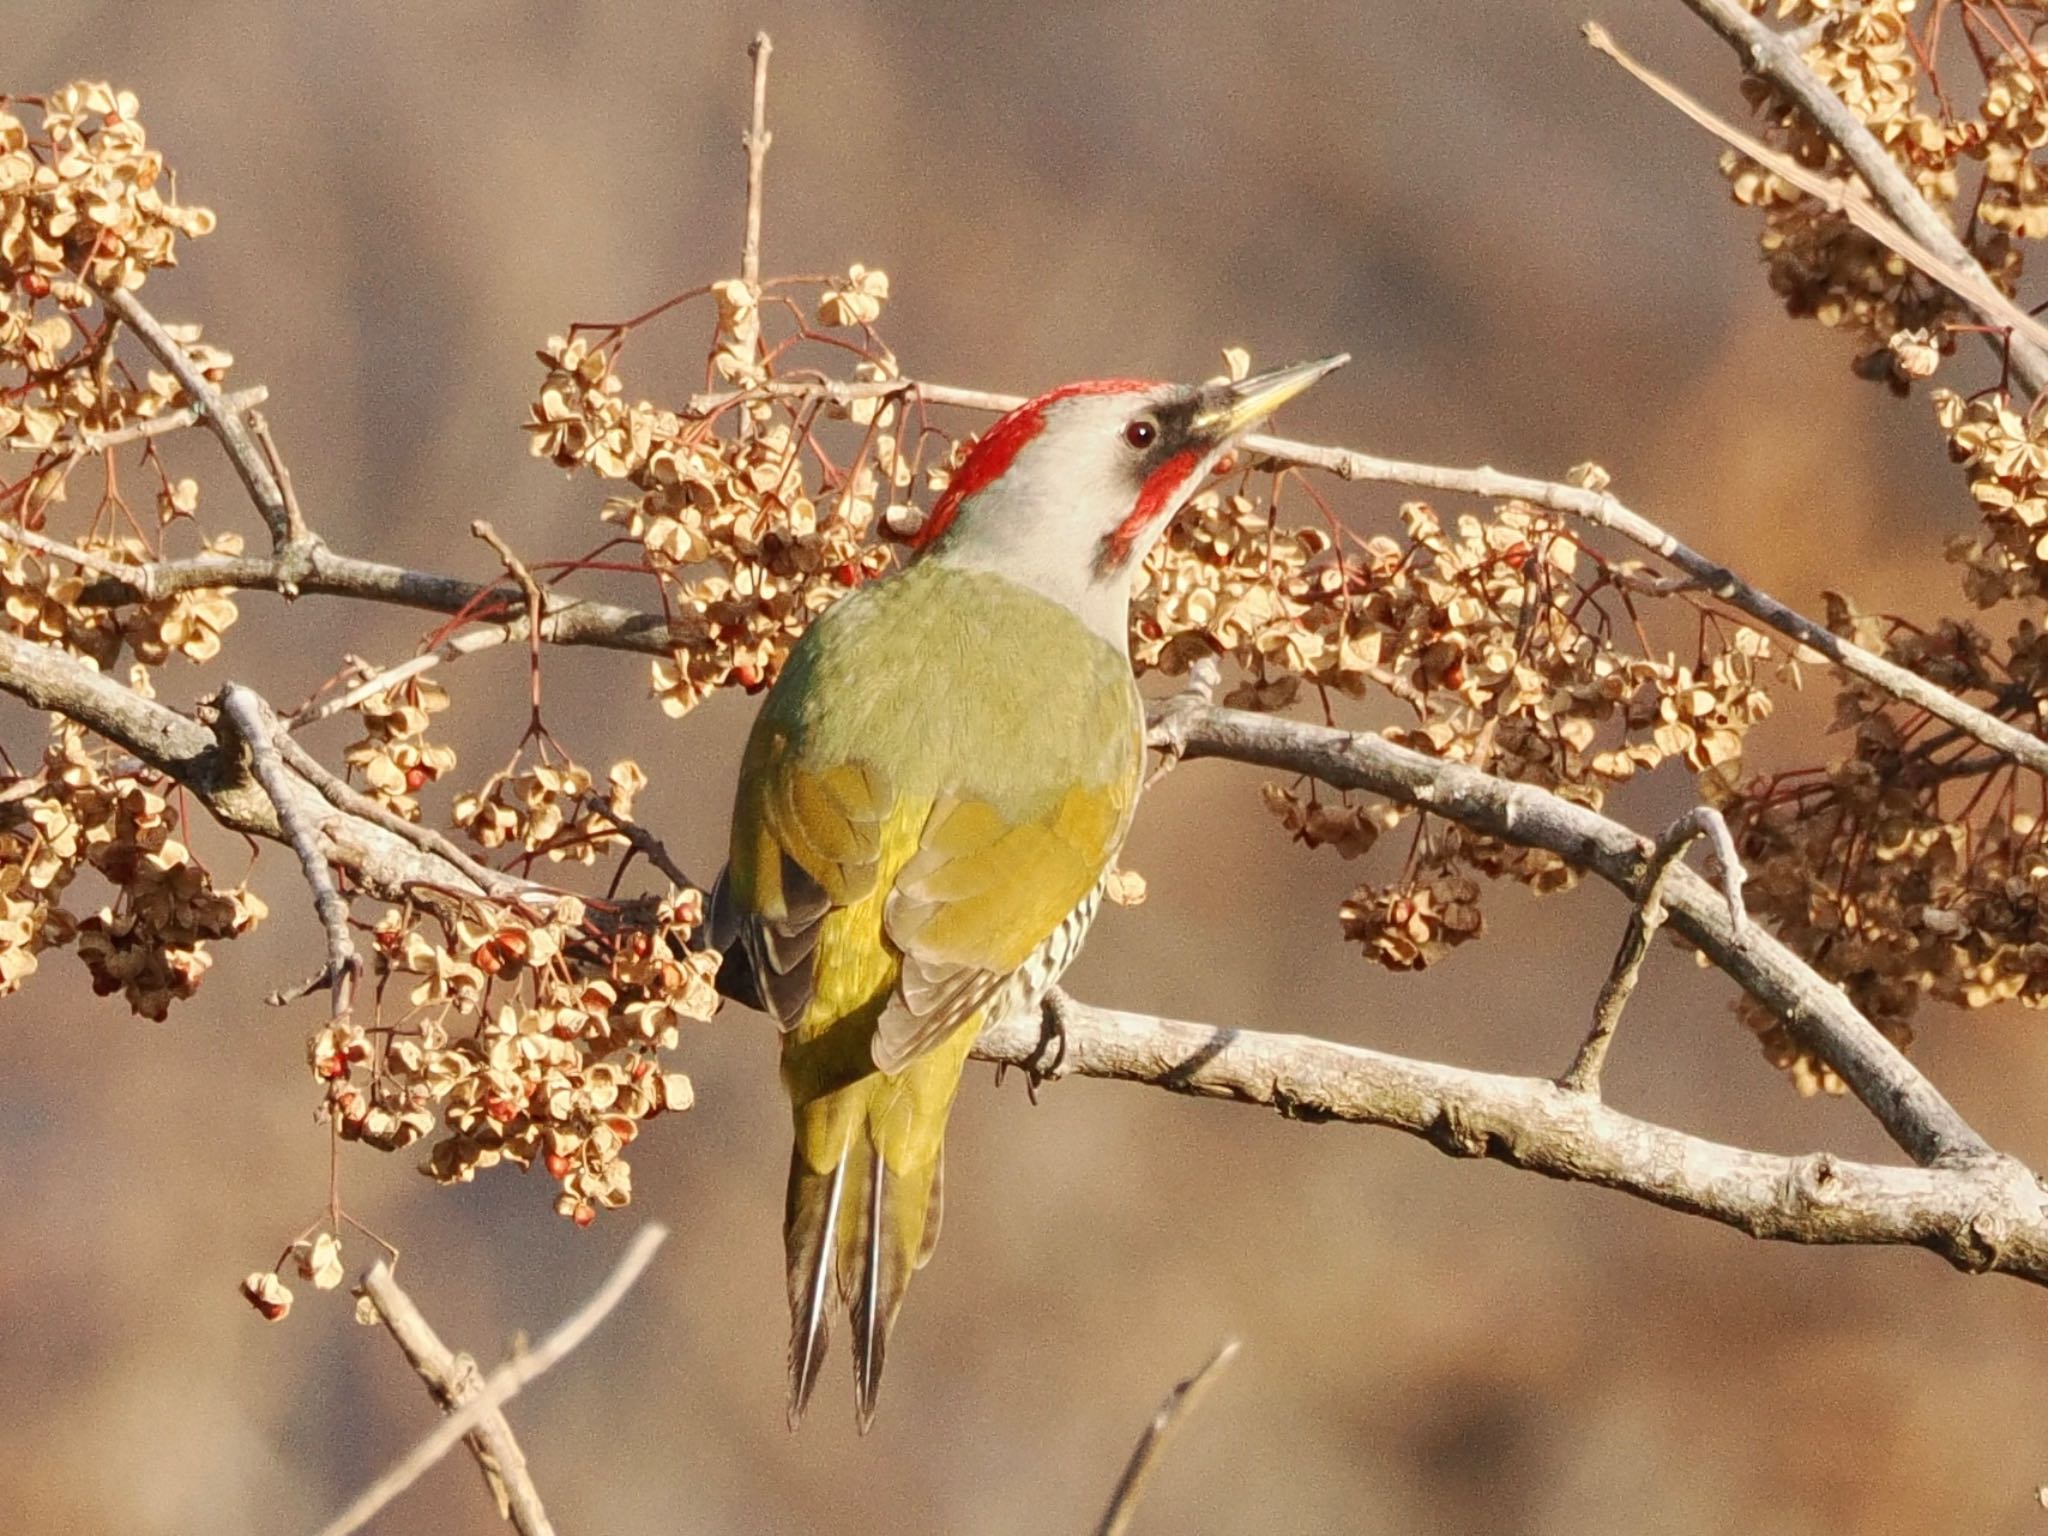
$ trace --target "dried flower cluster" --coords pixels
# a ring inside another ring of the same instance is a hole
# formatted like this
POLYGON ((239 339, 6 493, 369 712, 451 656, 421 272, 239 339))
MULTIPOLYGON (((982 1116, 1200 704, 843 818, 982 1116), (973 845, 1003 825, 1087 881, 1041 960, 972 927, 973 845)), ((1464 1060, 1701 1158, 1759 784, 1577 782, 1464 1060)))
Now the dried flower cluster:
MULTIPOLYGON (((712 691, 731 684, 755 692, 771 681, 798 635, 838 595, 888 568, 890 552, 872 543, 880 484, 875 459, 888 459, 893 486, 910 484, 911 470, 885 428, 895 409, 886 405, 872 415, 872 451, 840 482, 813 490, 807 473, 808 423, 772 419, 765 400, 728 405, 748 430, 718 436, 719 415, 689 415, 646 402, 625 403, 613 352, 578 338, 552 338, 539 355, 548 369, 528 423, 533 451, 566 469, 587 468, 603 479, 628 483, 635 493, 607 499, 601 514, 642 547, 647 568, 659 577, 676 632, 683 640, 671 659, 653 664, 653 688, 669 715, 684 715, 712 691)), ((712 350, 719 374, 742 383, 759 381, 760 316, 740 283, 717 284, 721 314, 712 350)), ((886 291, 885 275, 856 268, 849 290, 864 314, 886 291)))
POLYGON ((36 970, 43 951, 71 947, 87 967, 96 993, 120 993, 138 1015, 162 1021, 173 1002, 193 996, 213 959, 207 943, 244 934, 266 915, 265 905, 246 885, 222 889, 178 836, 178 813, 157 785, 144 777, 109 773, 104 754, 89 748, 79 727, 61 724, 37 774, 14 782, 0 808, 0 997, 15 990, 36 970), (63 901, 77 874, 90 867, 114 887, 114 901, 80 918, 63 901))
MULTIPOLYGON (((1405 539, 1377 536, 1348 549, 1320 526, 1286 528, 1248 494, 1203 494, 1155 550, 1134 615, 1133 650, 1139 664, 1177 673, 1203 654, 1229 657, 1244 675, 1225 702, 1261 710, 1285 707, 1306 687, 1350 695, 1391 694, 1415 716, 1387 734, 1404 744, 1531 782, 1597 807, 1606 788, 1675 758, 1696 772, 1735 770, 1747 731, 1770 712, 1758 673, 1770 654, 1762 636, 1743 628, 1686 662, 1631 653, 1615 643, 1599 600, 1619 595, 1621 575, 1586 553, 1559 520, 1526 505, 1505 504, 1488 519, 1466 514, 1450 527, 1425 503, 1402 508, 1405 539)), ((1557 857, 1442 829, 1417 844, 1396 884, 1359 886, 1340 915, 1345 933, 1390 967, 1419 968, 1480 930, 1471 870, 1549 890, 1570 884, 1574 873, 1557 857)), ((1410 813, 1385 806, 1324 805, 1307 793, 1274 789, 1268 802, 1297 839, 1355 856, 1410 813)))
POLYGON ((344 759, 371 798, 406 820, 419 820, 418 793, 453 770, 458 756, 452 747, 427 741, 427 729, 433 716, 446 710, 450 701, 445 689, 432 680, 414 676, 367 697, 356 704, 366 734, 344 751, 344 759))
POLYGON ((607 773, 608 793, 594 798, 592 774, 580 765, 539 763, 520 771, 509 769, 493 775, 478 791, 457 797, 453 811, 454 822, 486 850, 513 845, 529 855, 590 865, 603 856, 624 850, 629 840, 619 828, 631 818, 634 799, 649 781, 637 763, 629 760, 614 763, 607 773))
MULTIPOLYGON (((18 373, 22 387, 0 391, 0 448, 37 454, 36 471, 14 490, 18 511, 39 509, 60 491, 65 459, 105 434, 159 414, 178 401, 178 388, 168 374, 147 372, 139 378, 107 349, 110 327, 90 320, 100 290, 140 288, 151 270, 176 264, 179 239, 203 237, 215 226, 210 210, 176 202, 161 154, 148 147, 134 95, 97 82, 78 82, 36 100, 0 100, 0 374, 18 373)), ((179 333, 209 373, 222 374, 232 359, 199 345, 196 326, 179 333)))
MULTIPOLYGON (((1851 733, 1852 749, 1824 767, 1763 776, 1745 785, 1725 806, 1750 876, 1746 894, 1753 914, 1766 918, 1785 942, 1843 987, 1855 1004, 1900 1044, 1911 1038, 1910 1022, 1923 996, 1973 1009, 2008 1000, 2048 1007, 2048 854, 2037 787, 2022 788, 2022 771, 1926 717, 1905 715, 1885 694, 1851 683, 1837 697, 1836 728, 1851 733)), ((2011 649, 2000 648, 1976 626, 1948 620, 1925 632, 1858 612, 1836 598, 1828 615, 1833 630, 1988 708, 2023 696, 2034 710, 2048 697, 2048 642, 2036 625, 2024 622, 2011 649)), ((1778 1021, 1746 1001, 1741 1010, 1773 1058, 1792 1069, 1802 1089, 1841 1089, 1826 1067, 1803 1053, 1778 1021)))
POLYGON ((702 914, 698 892, 672 892, 627 923, 599 923, 576 897, 559 897, 543 915, 491 901, 386 911, 373 936, 382 974, 374 1020, 334 1022, 314 1035, 308 1059, 341 1136, 386 1150, 410 1146, 445 1125, 424 1169, 442 1182, 467 1182, 479 1170, 507 1160, 524 1167, 539 1161, 562 1187, 557 1208, 581 1225, 630 1198, 630 1168, 624 1154, 645 1120, 690 1106, 688 1077, 664 1067, 658 1053, 677 1048, 684 1024, 709 1018, 716 1009, 716 954, 690 950, 687 942, 702 914))
MULTIPOLYGON (((1875 362, 1887 365, 1894 337, 1939 335, 1955 304, 1946 291, 1850 223, 1848 219, 1736 152, 1728 151, 1720 162, 1737 202, 1761 209, 1766 217, 1760 240, 1773 287, 1793 314, 1848 328, 1868 339, 1875 362)), ((1790 11, 1820 25, 1804 56, 1817 75, 1863 119, 1935 207, 1947 210, 1957 199, 1961 162, 2013 141, 1989 110, 1982 122, 1956 121, 1928 98, 1908 34, 1914 0, 1862 0, 1847 4, 1799 4, 1790 11)), ((1752 76, 1743 87, 1764 121, 1764 137, 1801 163, 1833 178, 1850 175, 1845 158, 1804 112, 1769 81, 1752 76)), ((1979 232, 1978 254, 2004 281, 2017 279, 2017 259, 2003 235, 1989 227, 1979 232)))

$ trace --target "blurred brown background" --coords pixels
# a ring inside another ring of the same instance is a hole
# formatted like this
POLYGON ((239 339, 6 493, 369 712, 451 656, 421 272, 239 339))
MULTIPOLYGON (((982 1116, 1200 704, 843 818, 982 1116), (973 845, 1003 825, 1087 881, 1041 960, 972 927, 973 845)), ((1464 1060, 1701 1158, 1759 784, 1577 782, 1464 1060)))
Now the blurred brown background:
MULTIPOLYGON (((1018 390, 1103 371, 1202 376, 1228 341, 1269 362, 1348 347, 1358 361, 1290 414, 1288 429, 1404 456, 1555 472, 1595 456, 1635 502, 1808 609, 1829 584, 1924 617, 1954 591, 1938 550, 1970 514, 1920 401, 1901 403, 1851 378, 1844 342, 1779 315, 1703 138, 1579 44, 1582 2, 1057 6, 78 3, 0 0, 7 90, 102 76, 139 90, 152 134, 222 226, 147 294, 166 318, 198 320, 260 382, 313 519, 338 544, 483 576, 491 566, 462 531, 480 513, 533 553, 588 546, 599 491, 528 460, 517 424, 537 375, 530 348, 570 319, 614 316, 736 266, 744 42, 757 25, 775 34, 767 270, 885 266, 896 286, 886 331, 915 373, 1018 390)), ((906 1309, 875 1434, 855 1440, 838 1358, 800 1438, 784 1433, 779 1215, 786 1133, 763 1026, 735 1012, 685 1042, 701 1105, 636 1148, 637 1204, 581 1234, 550 1213, 547 1183, 508 1172, 442 1191, 400 1157, 347 1156, 349 1205, 408 1249, 402 1274, 447 1337, 489 1358, 577 1303, 645 1216, 676 1229, 649 1280, 593 1341, 511 1411, 563 1531, 1082 1531, 1162 1390, 1230 1333, 1247 1349, 1172 1452, 1140 1523, 1153 1532, 2036 1531, 2048 1449, 2041 1299, 2008 1280, 1966 1281, 1923 1254, 1770 1248, 1606 1194, 1446 1160, 1414 1142, 1096 1083, 1056 1087, 1036 1109, 974 1068, 954 1124, 947 1238, 906 1309)), ((257 999, 309 967, 317 936, 289 859, 269 853, 262 878, 276 915, 166 1027, 133 1022, 87 996, 68 960, 0 1010, 0 1530, 282 1532, 317 1525, 429 1425, 430 1409, 388 1342, 306 1287, 288 1324, 264 1327, 233 1289, 322 1207, 327 1154, 302 1056, 314 1009, 280 1016, 257 999)), ((1131 855, 1153 899, 1103 921, 1073 987, 1092 1001, 1328 1035, 1480 1066, 1555 1071, 1575 1042, 1625 914, 1612 892, 1488 897, 1494 936, 1424 979, 1389 978, 1339 946, 1334 907, 1356 870, 1288 847, 1256 803, 1257 774, 1202 765, 1175 773, 1148 802, 1131 855)), ((1854 1105, 1798 1102, 1726 1013, 1728 987, 1661 950, 1609 1072, 1624 1107, 1769 1149, 1889 1153, 1854 1105)), ((691 869, 714 869, 745 704, 723 699, 678 731, 651 706, 640 660, 569 655, 552 661, 553 724, 594 761, 631 752, 663 770, 645 811, 691 869)), ((2042 1025, 2012 1012, 1927 1021, 1921 1059, 1992 1140, 2044 1165, 2042 1025)), ((395 659, 423 629, 417 617, 251 600, 229 646, 236 675, 295 701, 348 649, 395 659)), ((1737 105, 1733 61, 1674 2, 1599 0, 1618 35, 1725 109, 1737 105)), ((470 661, 455 734, 473 766, 509 749, 519 657, 470 661)), ((487 1529, 475 1468, 455 1456, 378 1523, 384 1533, 487 1529)), ((662 397, 689 389, 697 324, 628 367, 629 388, 662 397)), ((1821 690, 1758 735, 1764 758, 1810 758, 1821 690)), ((214 521, 254 526, 202 442, 214 521)), ((1342 495, 1359 526, 1389 527, 1397 494, 1342 495)), ((1648 819, 1683 799, 1673 782, 1630 805, 1648 819)), ((202 686, 188 668, 164 673, 178 703, 202 686)), ((0 709, 10 742, 35 722, 0 709)))

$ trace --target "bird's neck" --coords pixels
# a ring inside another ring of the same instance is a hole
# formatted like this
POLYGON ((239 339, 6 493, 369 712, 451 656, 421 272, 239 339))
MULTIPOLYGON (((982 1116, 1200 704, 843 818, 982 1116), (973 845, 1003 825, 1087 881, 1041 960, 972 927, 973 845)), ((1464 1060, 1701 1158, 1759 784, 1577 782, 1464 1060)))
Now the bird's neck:
POLYGON ((937 546, 923 558, 932 564, 959 571, 974 571, 996 576, 1065 608, 1091 632, 1122 655, 1128 657, 1130 581, 1122 571, 1104 577, 1086 569, 1074 570, 1070 563, 1034 559, 1029 548, 991 549, 978 539, 971 543, 937 546))

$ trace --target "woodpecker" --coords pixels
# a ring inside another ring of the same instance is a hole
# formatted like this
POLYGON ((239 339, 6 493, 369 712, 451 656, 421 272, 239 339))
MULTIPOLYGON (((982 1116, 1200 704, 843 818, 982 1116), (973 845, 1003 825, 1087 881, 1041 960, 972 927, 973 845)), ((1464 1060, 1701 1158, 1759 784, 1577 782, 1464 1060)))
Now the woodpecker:
POLYGON ((1037 1006, 1078 952, 1131 819, 1143 768, 1144 715, 1128 656, 1129 595, 1146 554, 1220 457, 1276 408, 1349 359, 1342 354, 1234 382, 1188 386, 1119 379, 1069 384, 1016 407, 980 437, 919 530, 908 565, 825 610, 796 645, 755 720, 739 771, 728 863, 714 891, 710 926, 726 995, 773 1016, 781 1028, 780 1071, 795 1120, 784 1227, 791 1328, 788 1421, 796 1428, 818 1378, 835 1309, 851 1318, 858 1428, 871 1425, 889 1336, 912 1274, 928 1260, 941 1226, 943 1130, 981 1021, 1037 1006))

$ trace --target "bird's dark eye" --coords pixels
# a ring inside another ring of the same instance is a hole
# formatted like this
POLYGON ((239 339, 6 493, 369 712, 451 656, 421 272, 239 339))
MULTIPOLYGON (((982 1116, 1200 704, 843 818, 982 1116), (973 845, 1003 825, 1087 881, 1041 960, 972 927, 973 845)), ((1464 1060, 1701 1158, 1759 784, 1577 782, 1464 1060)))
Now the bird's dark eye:
POLYGON ((1149 448, 1157 439, 1158 431, 1157 423, 1145 418, 1137 418, 1128 423, 1123 432, 1123 438, 1130 447, 1141 450, 1149 448))

